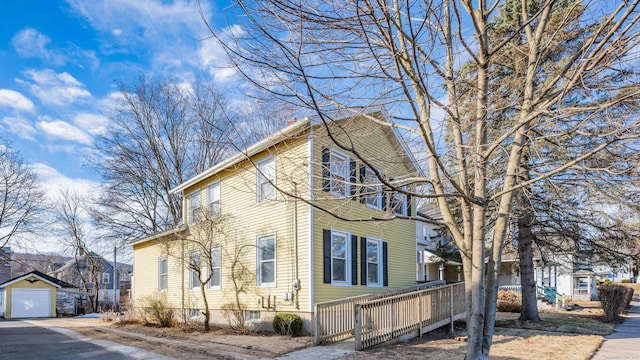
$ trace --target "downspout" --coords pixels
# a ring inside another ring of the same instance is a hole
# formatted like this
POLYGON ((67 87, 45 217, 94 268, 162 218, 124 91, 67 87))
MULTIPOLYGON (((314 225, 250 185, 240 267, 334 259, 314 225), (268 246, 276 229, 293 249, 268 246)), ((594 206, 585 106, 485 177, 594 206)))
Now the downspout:
MULTIPOLYGON (((180 258, 181 280, 181 303, 180 305, 181 311, 183 322, 186 318, 185 307, 185 284, 184 279, 185 275, 184 266, 184 245, 183 236, 180 236, 180 258)), ((182 217, 183 221, 186 220, 185 212, 186 210, 186 202, 184 194, 184 189, 180 193, 182 200, 182 217)), ((174 227, 174 232, 177 233, 178 227, 174 227)))
POLYGON ((295 291, 295 307, 298 311, 300 308, 298 296, 300 288, 299 272, 298 247, 298 207, 297 209, 298 201, 297 195, 298 197, 297 183, 294 182, 294 213, 293 211, 294 221, 293 223, 294 229, 293 228, 294 233, 293 235, 294 239, 294 256, 295 254, 294 263, 294 285, 293 287, 295 291))
MULTIPOLYGON (((309 210, 309 255, 308 259, 309 267, 309 306, 308 308, 310 313, 314 313, 314 307, 315 297, 314 290, 315 286, 314 271, 315 264, 314 253, 314 214, 312 206, 308 206, 309 210)), ((308 140, 308 157, 309 163, 308 168, 309 180, 309 201, 313 201, 313 192, 314 188, 313 173, 314 169, 313 164, 314 158, 313 147, 314 149, 313 140, 313 135, 310 129, 308 140)))

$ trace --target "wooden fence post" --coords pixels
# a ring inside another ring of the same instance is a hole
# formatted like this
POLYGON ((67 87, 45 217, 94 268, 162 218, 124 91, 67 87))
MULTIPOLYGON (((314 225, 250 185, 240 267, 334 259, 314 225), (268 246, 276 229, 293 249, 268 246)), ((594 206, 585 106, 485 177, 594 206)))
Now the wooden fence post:
POLYGON ((451 286, 450 287, 450 332, 453 333, 454 331, 454 289, 453 285, 451 286))
POLYGON ((361 312, 361 308, 360 304, 355 303, 357 304, 354 304, 354 330, 355 346, 355 350, 360 351, 362 348, 362 329, 361 312))
POLYGON ((423 312, 423 292, 419 292, 419 335, 421 338, 423 334, 422 332, 423 312))

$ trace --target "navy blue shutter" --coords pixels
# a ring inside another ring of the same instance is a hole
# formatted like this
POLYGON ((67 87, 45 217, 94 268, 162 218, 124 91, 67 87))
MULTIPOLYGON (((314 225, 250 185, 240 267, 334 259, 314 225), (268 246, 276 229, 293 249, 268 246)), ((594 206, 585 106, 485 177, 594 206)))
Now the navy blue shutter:
POLYGON ((323 191, 330 192, 330 151, 327 147, 322 147, 322 187, 323 191))
POLYGON ((351 160, 349 166, 350 164, 350 180, 349 178, 350 186, 350 194, 352 198, 354 198, 357 192, 356 185, 357 180, 356 173, 357 168, 356 166, 356 162, 353 160, 351 160))
POLYGON ((358 284, 357 275, 357 236, 353 235, 351 237, 351 273, 352 271, 351 277, 351 281, 352 285, 356 285, 358 284))
POLYGON ((360 255, 361 263, 361 285, 367 285, 367 262, 366 245, 367 245, 366 241, 367 241, 365 237, 361 237, 360 239, 361 249, 361 257, 360 255))
POLYGON ((360 202, 364 204, 366 200, 364 194, 365 188, 364 184, 365 180, 366 169, 365 165, 361 165, 359 171, 359 176, 360 192, 359 190, 360 196, 360 202))
POLYGON ((331 278, 332 273, 331 268, 331 231, 323 228, 323 283, 327 283, 330 284, 332 279, 331 278))
POLYGON ((382 201, 383 211, 387 211, 388 207, 387 206, 387 191, 382 191, 382 201))
POLYGON ((406 196, 407 206, 406 205, 407 212, 406 216, 411 216, 412 214, 412 212, 411 195, 407 194, 406 196))
POLYGON ((387 242, 383 242, 382 246, 383 276, 383 286, 388 286, 388 246, 387 242))

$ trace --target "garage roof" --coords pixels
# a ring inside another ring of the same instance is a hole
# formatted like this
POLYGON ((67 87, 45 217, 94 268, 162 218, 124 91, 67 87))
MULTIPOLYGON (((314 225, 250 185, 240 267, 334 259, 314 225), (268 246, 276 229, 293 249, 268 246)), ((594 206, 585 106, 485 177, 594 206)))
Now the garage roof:
POLYGON ((0 284, 0 288, 3 288, 12 284, 18 282, 31 276, 33 276, 58 288, 75 288, 75 286, 73 285, 53 277, 36 270, 30 272, 14 278, 6 281, 6 282, 0 284))

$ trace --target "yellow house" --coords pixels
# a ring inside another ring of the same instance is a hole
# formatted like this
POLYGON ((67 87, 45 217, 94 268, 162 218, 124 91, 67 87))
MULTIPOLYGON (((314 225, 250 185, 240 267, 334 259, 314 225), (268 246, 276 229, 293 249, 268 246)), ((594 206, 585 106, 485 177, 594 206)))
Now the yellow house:
POLYGON ((56 317, 56 291, 61 288, 66 288, 73 287, 73 285, 47 275, 38 271, 32 271, 28 273, 14 278, 0 284, 0 316, 7 319, 45 317, 56 317))
POLYGON ((147 296, 160 293, 184 316, 198 317, 203 307, 202 282, 213 323, 225 324, 233 310, 242 314, 244 320, 268 326, 277 312, 295 312, 305 320, 305 330, 310 331, 315 303, 416 285, 416 226, 411 217, 415 208, 410 193, 412 189, 411 179, 418 171, 404 141, 379 112, 327 123, 308 119, 295 121, 277 134, 252 145, 240 153, 172 189, 172 193, 182 195, 184 225, 134 242, 133 298, 135 307, 143 307, 147 296), (378 175, 388 183, 406 191, 389 191, 378 175), (333 140, 328 137, 327 127, 331 129, 333 140))

